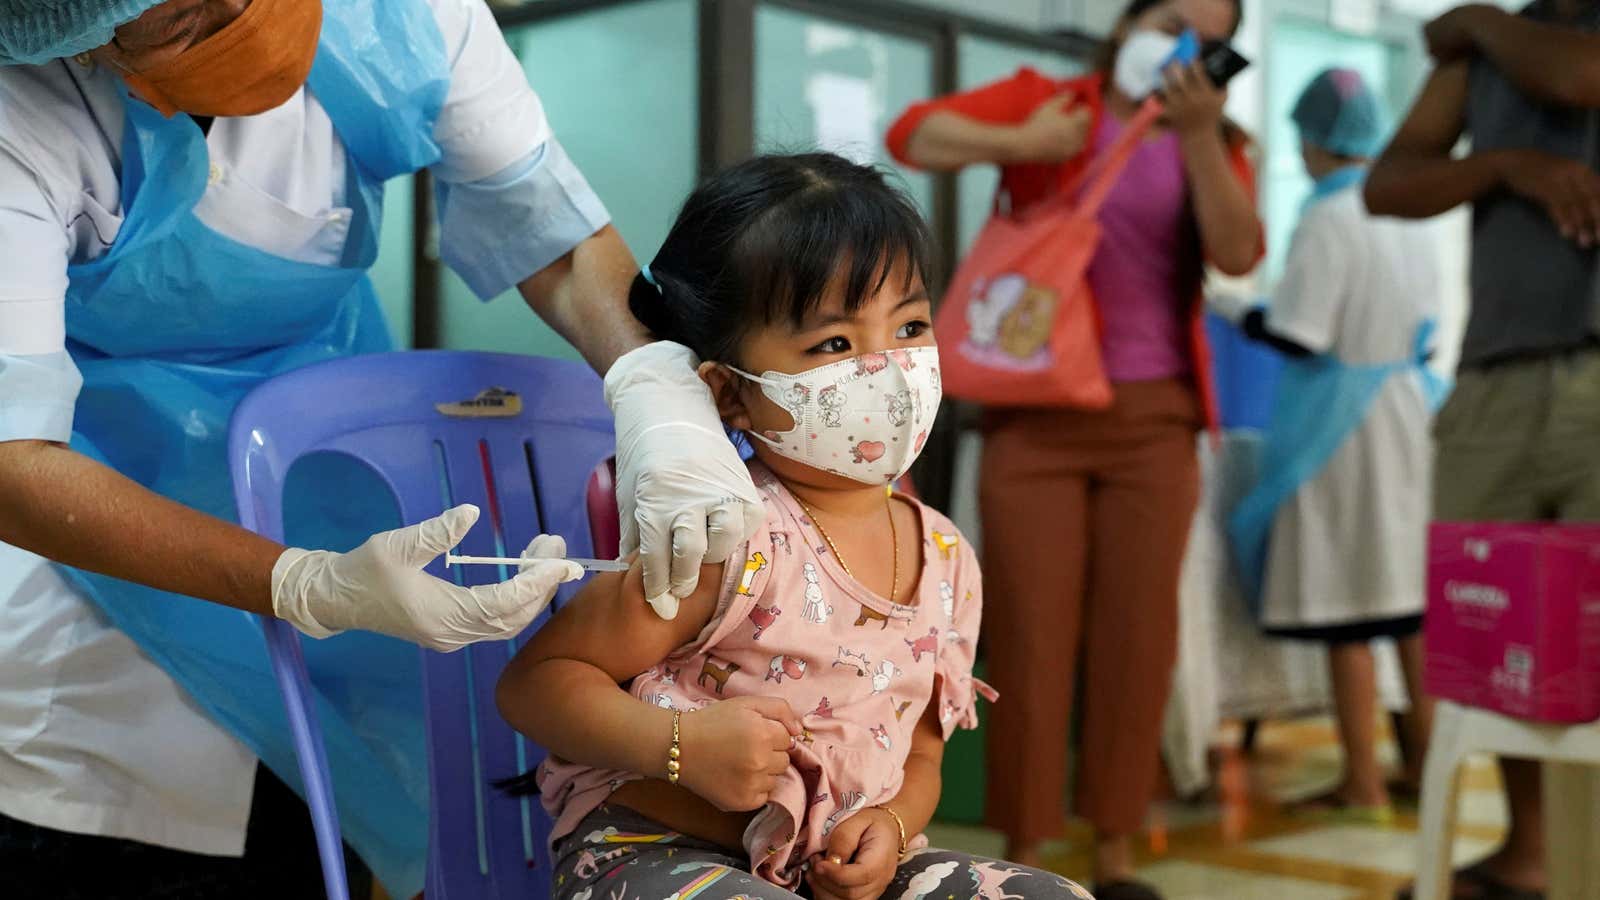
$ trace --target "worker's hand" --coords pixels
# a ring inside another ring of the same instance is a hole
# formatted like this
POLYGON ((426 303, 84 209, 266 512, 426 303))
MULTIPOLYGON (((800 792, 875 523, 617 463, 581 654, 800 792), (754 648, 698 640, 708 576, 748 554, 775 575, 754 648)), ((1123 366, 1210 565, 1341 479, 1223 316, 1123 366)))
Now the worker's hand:
POLYGON ((761 501, 746 467, 725 432, 710 390, 696 372, 698 361, 687 347, 663 340, 637 349, 619 359, 605 377, 606 397, 615 415, 617 440, 617 493, 621 516, 621 550, 624 555, 637 551, 642 562, 645 597, 664 620, 676 617, 679 599, 694 593, 702 565, 724 562, 759 526, 765 517, 761 501))
POLYGON ((802 731, 798 718, 786 701, 775 697, 745 696, 722 701, 680 717, 681 784, 723 811, 751 811, 764 807, 779 780, 791 766, 788 752, 802 731))
POLYGON ((1535 150, 1515 150, 1503 155, 1502 176, 1508 188, 1541 206, 1551 217, 1564 237, 1586 248, 1600 242, 1600 175, 1584 162, 1535 150))
POLYGON ((816 900, 873 900, 883 895, 895 876, 899 862, 899 828, 892 816, 880 808, 869 808, 856 813, 837 825, 829 835, 827 848, 822 859, 813 864, 808 877, 816 900))
POLYGON ((320 638, 353 628, 394 636, 434 650, 448 652, 477 641, 510 638, 520 633, 550 602, 560 584, 583 577, 583 569, 565 559, 565 543, 560 537, 540 536, 522 555, 528 560, 515 577, 503 583, 464 588, 422 572, 424 566, 459 543, 479 517, 478 507, 463 504, 420 524, 375 535, 348 554, 287 548, 271 572, 273 613, 306 634, 320 638))
POLYGON ((1216 86, 1199 60, 1188 63, 1172 63, 1164 73, 1163 97, 1165 108, 1164 118, 1170 127, 1181 136, 1209 133, 1218 133, 1227 96, 1226 91, 1216 86))
POLYGON ((1066 92, 1054 97, 1039 106, 1017 130, 1017 155, 1020 162, 1056 163, 1072 158, 1081 153, 1087 144, 1093 116, 1086 104, 1073 105, 1077 94, 1066 92))
POLYGON ((1433 58, 1441 63, 1450 63, 1469 57, 1477 52, 1476 34, 1480 28, 1492 28, 1500 18, 1510 14, 1496 7, 1485 4, 1468 4, 1449 10, 1426 25, 1423 32, 1428 51, 1433 58))

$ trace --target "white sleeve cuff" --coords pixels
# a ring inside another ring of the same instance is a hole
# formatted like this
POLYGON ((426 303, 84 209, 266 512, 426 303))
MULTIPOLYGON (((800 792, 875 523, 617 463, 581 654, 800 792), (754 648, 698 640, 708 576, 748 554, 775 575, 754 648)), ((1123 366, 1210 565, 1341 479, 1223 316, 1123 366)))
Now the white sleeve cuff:
POLYGON ((65 350, 64 294, 66 287, 64 282, 61 286, 61 294, 54 299, 8 299, 0 293, 0 353, 20 356, 56 353, 65 350))
POLYGON ((464 184, 437 182, 441 257, 481 300, 492 299, 553 263, 609 223, 609 213, 558 142, 553 136, 517 163, 488 178, 464 184))
POLYGON ((70 441, 75 403, 82 385, 82 377, 70 356, 64 351, 39 355, 0 355, 0 441, 40 440, 64 443, 70 441))

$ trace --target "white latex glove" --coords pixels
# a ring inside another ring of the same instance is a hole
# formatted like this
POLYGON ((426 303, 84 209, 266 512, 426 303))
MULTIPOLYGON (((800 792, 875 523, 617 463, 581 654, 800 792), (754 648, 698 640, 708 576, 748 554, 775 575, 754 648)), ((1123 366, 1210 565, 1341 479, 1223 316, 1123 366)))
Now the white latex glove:
POLYGON ((701 564, 724 562, 759 526, 766 515, 747 469, 724 430, 711 393, 696 371, 699 361, 688 347, 670 342, 655 342, 620 357, 605 377, 605 394, 615 416, 617 437, 617 487, 621 518, 621 549, 624 556, 637 550, 642 563, 645 595, 659 616, 671 620, 678 612, 678 600, 696 590, 701 564))
POLYGON ((479 509, 467 503, 417 525, 377 534, 347 554, 290 548, 281 555, 271 572, 273 613, 306 634, 320 639, 350 628, 394 636, 437 651, 450 652, 477 641, 510 638, 521 632, 550 602, 560 584, 583 577, 581 566, 564 560, 565 541, 547 536, 536 538, 522 556, 536 561, 523 564, 515 577, 499 584, 462 587, 422 572, 424 566, 459 543, 479 517, 479 509))

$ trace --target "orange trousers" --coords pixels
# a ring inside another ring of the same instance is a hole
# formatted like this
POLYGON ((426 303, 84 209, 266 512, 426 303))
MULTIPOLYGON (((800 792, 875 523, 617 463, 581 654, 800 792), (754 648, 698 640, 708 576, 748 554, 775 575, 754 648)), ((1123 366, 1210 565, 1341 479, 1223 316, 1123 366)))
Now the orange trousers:
POLYGON ((1081 664, 1079 738, 1074 809, 1104 836, 1132 835, 1142 827, 1158 781, 1161 728, 1177 651, 1177 594, 1180 568, 1200 489, 1195 445, 1201 417, 1197 396, 1187 379, 1118 384, 1113 407, 1106 411, 1006 410, 987 413, 980 485, 985 591, 983 633, 988 679, 1001 695, 988 718, 986 818, 1016 843, 1059 837, 1064 824, 1069 727, 1081 664))

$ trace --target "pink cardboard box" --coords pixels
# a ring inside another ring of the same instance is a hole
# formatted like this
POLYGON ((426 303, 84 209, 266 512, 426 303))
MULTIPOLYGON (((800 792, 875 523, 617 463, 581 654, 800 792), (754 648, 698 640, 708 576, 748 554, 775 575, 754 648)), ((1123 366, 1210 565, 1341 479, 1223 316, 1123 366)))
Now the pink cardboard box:
POLYGON ((1431 695, 1518 718, 1557 723, 1589 722, 1600 718, 1600 526, 1509 523, 1437 523, 1431 529, 1425 638, 1427 688, 1431 695))

